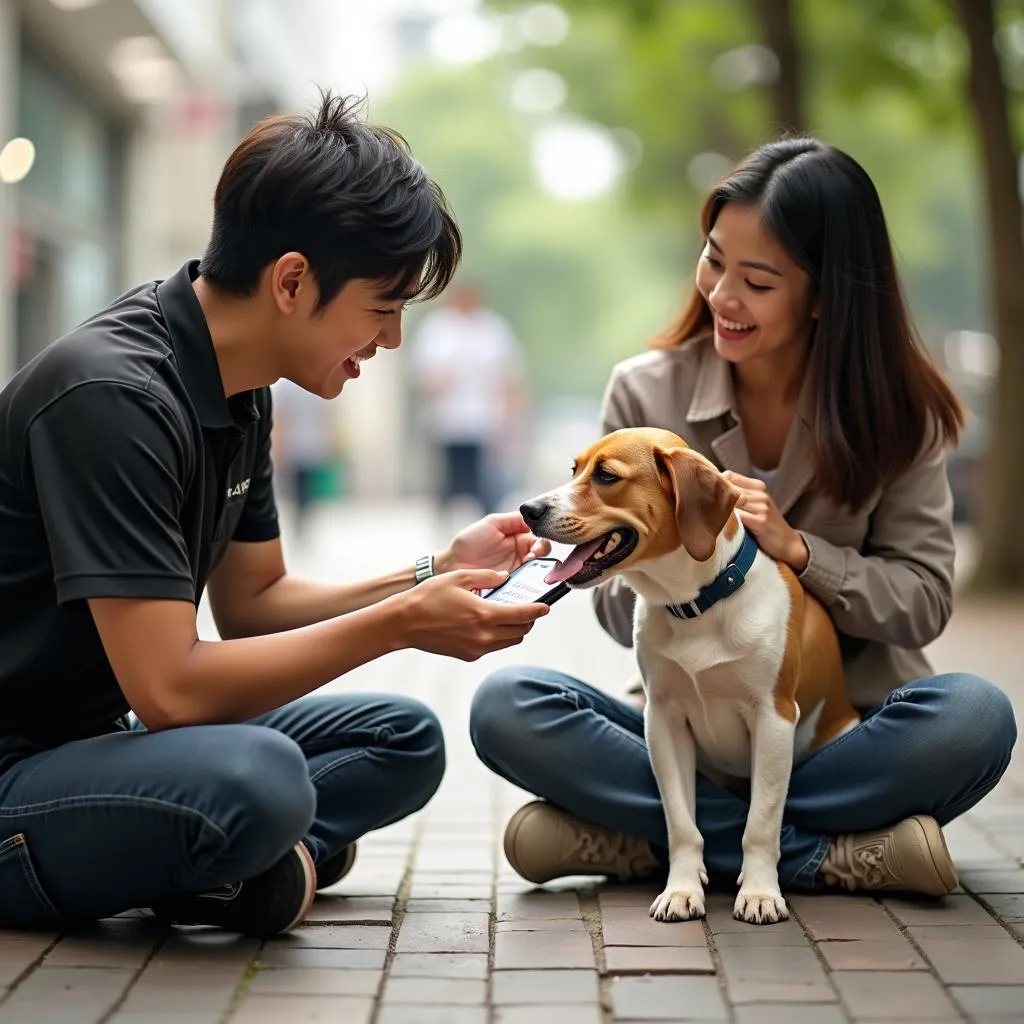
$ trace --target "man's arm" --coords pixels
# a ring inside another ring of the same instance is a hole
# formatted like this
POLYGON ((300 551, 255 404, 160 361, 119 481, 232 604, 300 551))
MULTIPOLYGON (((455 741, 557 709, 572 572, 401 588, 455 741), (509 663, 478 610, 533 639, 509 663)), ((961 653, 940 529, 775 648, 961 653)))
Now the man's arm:
MULTIPOLYGON (((413 565, 370 580, 340 584, 324 583, 295 576, 287 573, 280 539, 258 542, 232 542, 209 582, 211 607, 221 638, 228 639, 259 636, 305 626, 366 608, 412 588, 415 582, 413 565)), ((435 561, 436 572, 444 572, 453 567, 440 554, 435 561)))
POLYGON ((393 651, 409 647, 468 660, 519 643, 548 607, 541 605, 505 605, 481 599, 471 591, 497 586, 507 575, 489 570, 460 570, 425 582, 410 593, 389 598, 369 608, 299 629, 237 640, 199 641, 194 606, 186 601, 96 597, 88 602, 108 659, 126 699, 145 726, 152 731, 185 725, 244 721, 294 700, 352 669, 393 651))

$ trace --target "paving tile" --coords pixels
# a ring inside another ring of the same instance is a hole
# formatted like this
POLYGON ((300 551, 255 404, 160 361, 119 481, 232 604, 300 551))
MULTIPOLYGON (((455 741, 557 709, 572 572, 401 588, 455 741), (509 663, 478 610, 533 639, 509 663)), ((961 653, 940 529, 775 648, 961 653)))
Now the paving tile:
POLYGON ((491 890, 490 886, 467 884, 453 884, 445 885, 428 882, 413 881, 409 894, 411 899, 460 899, 489 900, 491 896, 491 890))
POLYGON ((624 947, 620 946, 605 946, 604 951, 606 965, 608 974, 714 974, 714 966, 709 949, 705 946, 679 946, 665 947, 643 946, 624 947))
POLYGON ((523 918, 514 920, 496 922, 495 929, 496 933, 513 932, 534 932, 539 931, 562 932, 581 932, 586 931, 586 926, 582 918, 563 918, 559 919, 537 918, 523 918))
POLYGON ((259 970, 250 980, 248 991, 253 994, 266 995, 318 995, 375 996, 380 988, 383 972, 372 970, 318 968, 279 968, 259 970))
POLYGON ((369 1024, 374 1010, 373 1000, 365 997, 322 996, 248 995, 230 1018, 230 1024, 325 1024, 369 1024))
POLYGON ((446 953, 408 953, 398 952, 392 961, 390 975, 391 979, 404 977, 485 979, 487 975, 487 954, 446 953))
POLYGON ((953 926, 960 927, 978 925, 991 925, 992 916, 970 895, 949 895, 940 900, 897 898, 886 898, 882 902, 903 925, 953 926))
POLYGON ((383 969, 387 951, 383 949, 320 948, 301 946, 285 946, 269 943, 260 955, 260 962, 267 966, 277 967, 383 969))
POLYGON ((656 921, 650 917, 646 910, 642 912, 632 908, 610 907, 602 913, 602 932, 605 944, 619 946, 706 946, 706 936, 703 923, 699 920, 669 923, 656 921))
POLYGON ((960 871, 961 884, 970 892, 979 894, 996 893, 1024 893, 1024 869, 1013 869, 1009 870, 982 870, 966 872, 960 871))
POLYGON ((392 1004, 383 1006, 377 1019, 377 1024, 487 1024, 488 1010, 484 1007, 456 1006, 412 1006, 401 1004, 392 1004))
POLYGON ((283 936, 272 939, 267 944, 268 948, 279 946, 286 948, 357 949, 387 949, 391 938, 391 928, 381 925, 328 925, 307 925, 296 929, 283 936))
POLYGON ((949 928, 924 926, 911 928, 910 933, 934 967, 941 980, 948 985, 965 984, 994 985, 1019 983, 1024 976, 1024 950, 998 925, 994 923, 988 926, 949 928))
POLYGON ((35 1024, 44 1020, 62 1021, 89 1024, 100 1021, 121 998, 136 973, 132 968, 103 967, 41 967, 27 977, 0 1007, 0 1020, 7 1024, 35 1024))
POLYGON ((957 1020, 959 1016, 954 1006, 940 984, 932 975, 921 972, 882 972, 838 971, 832 973, 831 978, 847 1008, 857 1020, 881 1022, 891 1020, 938 1022, 957 1020), (892 1017, 897 1007, 899 1012, 899 1018, 892 1017))
POLYGON ((56 940, 57 935, 25 933, 0 932, 0 989, 12 984, 23 974, 36 963, 56 940))
POLYGON ((597 1004, 599 1000, 598 976, 595 970, 553 970, 496 970, 492 976, 492 1001, 495 1006, 538 1004, 597 1004))
POLYGON ((587 1006, 554 1004, 549 1006, 504 1006, 496 1007, 494 1013, 494 1024, 602 1024, 602 1013, 599 1005, 587 1006))
POLYGON ((801 929, 779 928, 775 925, 770 926, 749 926, 743 930, 719 932, 714 934, 714 941, 718 947, 809 947, 810 942, 801 929))
POLYGON ((488 951, 489 916, 485 914, 424 913, 406 916, 399 933, 396 951, 400 953, 411 952, 451 952, 478 953, 488 951))
POLYGON ((1024 922, 1024 894, 1002 893, 987 893, 979 896, 980 901, 987 905, 1003 922, 1014 923, 1024 922))
POLYGON ((722 999, 716 978, 693 977, 651 976, 615 978, 612 982, 612 1002, 616 1020, 671 1021, 697 1020, 706 1021, 727 1021, 729 1017, 728 1009, 722 999))
POLYGON ((766 1004, 750 1004, 736 1007, 736 1024, 846 1024, 847 1018, 838 1004, 811 1004, 801 1005, 768 1003, 766 1004))
POLYGON ((955 986, 950 989, 950 993, 958 1004, 972 1016, 993 1015, 1017 1015, 1018 1020, 1024 1020, 1024 977, 1019 985, 993 986, 955 986))
POLYGON ((909 942, 901 937, 894 941, 886 939, 879 941, 856 939, 847 941, 829 940, 818 943, 817 948, 831 970, 902 971, 911 970, 928 970, 928 965, 909 942))
POLYGON ((736 1004, 760 1002, 802 1002, 821 1003, 834 1001, 835 995, 821 966, 812 949, 795 947, 761 948, 730 947, 719 950, 729 999, 736 1004))
POLYGON ((494 969, 526 969, 593 968, 595 964, 591 939, 588 934, 572 932, 567 934, 548 932, 504 932, 495 935, 494 969))
POLYGON ((306 922, 321 922, 344 923, 356 922, 391 923, 395 899, 387 896, 360 897, 319 894, 306 917, 306 922))
POLYGON ((383 1002, 384 1006, 394 1003, 421 1005, 462 1005, 483 1006, 487 1000, 486 981, 473 979, 433 978, 411 977, 389 977, 383 992, 383 1002))
POLYGON ((453 898, 455 899, 410 899, 407 903, 405 909, 407 914, 434 913, 480 913, 489 914, 491 909, 491 899, 453 898))
POLYGON ((882 906, 871 899, 849 895, 795 895, 789 899, 790 906, 810 935, 816 940, 835 939, 839 940, 854 939, 877 940, 899 936, 899 930, 882 906))
POLYGON ((74 935, 63 938, 46 956, 43 964, 54 967, 105 967, 140 968, 152 955, 157 946, 163 942, 167 930, 146 919, 112 920, 100 924, 87 935, 74 935))
POLYGON ((579 900, 575 893, 561 893, 542 891, 520 894, 499 894, 497 901, 497 921, 545 918, 550 919, 577 918, 581 916, 579 900))

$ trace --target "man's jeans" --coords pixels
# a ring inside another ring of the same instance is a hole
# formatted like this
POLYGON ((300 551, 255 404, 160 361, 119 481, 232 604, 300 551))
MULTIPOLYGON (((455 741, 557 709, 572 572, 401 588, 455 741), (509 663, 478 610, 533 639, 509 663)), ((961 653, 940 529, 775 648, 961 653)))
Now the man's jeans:
POLYGON ((97 920, 181 891, 200 891, 258 875, 302 839, 318 863, 368 831, 390 824, 421 808, 435 792, 445 769, 442 729, 432 711, 414 700, 391 695, 347 694, 310 696, 245 724, 206 725, 149 733, 140 728, 78 741, 19 760, 0 777, 0 928, 58 928, 65 924, 97 920))
MULTIPOLYGON (((995 786, 1008 765, 1017 732, 1009 699, 992 684, 969 674, 947 674, 917 681, 897 689, 859 725, 795 768, 790 784, 781 839, 780 883, 784 888, 812 890, 821 885, 816 876, 833 835, 885 828, 913 814, 929 814, 944 824, 969 809, 995 786)), ((645 839, 666 863, 667 833, 661 802, 644 739, 643 715, 637 709, 559 672, 519 666, 500 670, 488 677, 476 692, 471 714, 471 736, 479 757, 495 773, 587 821, 645 839)), ((709 873, 731 884, 739 875, 748 802, 738 795, 698 775, 696 822, 704 838, 704 860, 709 873)))

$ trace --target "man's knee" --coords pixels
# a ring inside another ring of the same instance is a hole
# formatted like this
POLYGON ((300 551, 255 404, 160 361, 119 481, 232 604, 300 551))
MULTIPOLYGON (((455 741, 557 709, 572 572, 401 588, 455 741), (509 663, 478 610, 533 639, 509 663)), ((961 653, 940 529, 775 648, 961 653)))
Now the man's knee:
POLYGON ((316 794, 310 779, 306 759, 298 745, 280 732, 265 727, 242 724, 218 728, 217 753, 205 765, 213 795, 215 821, 227 838, 225 856, 240 863, 239 878, 258 872, 273 863, 306 835, 313 820, 316 807, 316 794))
POLYGON ((420 701, 406 697, 395 697, 394 724, 390 743, 402 751, 407 774, 420 793, 422 806, 434 795, 441 783, 446 768, 446 756, 444 734, 440 721, 432 710, 420 701))

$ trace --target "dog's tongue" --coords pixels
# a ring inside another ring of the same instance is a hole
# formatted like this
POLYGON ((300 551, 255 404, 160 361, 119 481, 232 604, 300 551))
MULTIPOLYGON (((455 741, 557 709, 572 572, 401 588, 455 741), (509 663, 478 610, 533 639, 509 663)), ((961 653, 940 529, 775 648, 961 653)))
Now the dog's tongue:
POLYGON ((596 552, 601 545, 605 538, 603 536, 574 548, 565 559, 553 568, 545 577, 544 582, 550 584, 562 582, 577 574, 582 568, 587 559, 596 552))

